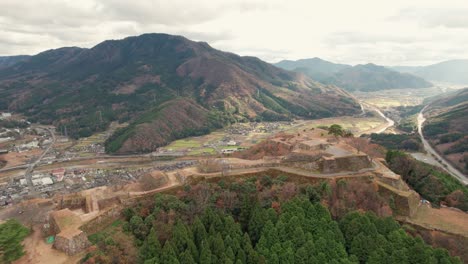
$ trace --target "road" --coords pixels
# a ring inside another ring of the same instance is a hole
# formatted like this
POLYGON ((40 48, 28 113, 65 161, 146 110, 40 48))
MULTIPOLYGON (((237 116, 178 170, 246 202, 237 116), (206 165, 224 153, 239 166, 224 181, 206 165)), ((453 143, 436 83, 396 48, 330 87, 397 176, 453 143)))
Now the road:
POLYGON ((378 113, 381 117, 385 119, 387 123, 385 125, 381 125, 375 128, 362 132, 362 133, 369 134, 375 133, 378 134, 382 133, 389 128, 393 126, 394 126, 395 122, 391 119, 384 115, 378 108, 368 104, 365 104, 361 103, 361 108, 364 113, 364 106, 369 109, 378 113))
POLYGON ((44 151, 34 162, 30 164, 25 173, 25 177, 27 181, 30 193, 30 194, 34 194, 35 193, 34 191, 32 179, 32 173, 34 169, 34 168, 50 150, 55 143, 56 142, 56 138, 54 133, 51 129, 47 127, 42 127, 49 132, 52 138, 52 142, 44 151))
POLYGON ((437 161, 441 166, 444 169, 450 174, 465 184, 468 184, 468 177, 462 173, 457 169, 454 167, 435 151, 429 143, 424 137, 423 133, 422 132, 423 123, 424 123, 426 119, 424 117, 423 113, 425 109, 426 109, 428 105, 426 105, 420 112, 417 119, 418 125, 418 132, 419 134, 425 150, 430 154, 436 157, 437 157, 437 161))

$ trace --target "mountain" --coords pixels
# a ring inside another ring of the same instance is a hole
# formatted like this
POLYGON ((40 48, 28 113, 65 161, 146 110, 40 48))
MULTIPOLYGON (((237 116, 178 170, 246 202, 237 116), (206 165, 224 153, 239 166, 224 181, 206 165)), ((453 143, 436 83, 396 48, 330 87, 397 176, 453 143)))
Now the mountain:
POLYGON ((429 107, 425 114, 428 116, 423 129, 424 135, 435 148, 440 153, 463 173, 468 174, 468 119, 466 118, 468 115, 468 87, 448 94, 444 96, 440 96, 430 103, 429 107))
POLYGON ((25 55, 18 55, 16 56, 0 56, 0 69, 1 69, 12 66, 13 65, 17 63, 25 60, 29 58, 31 56, 25 55))
POLYGON ((363 65, 359 65, 341 70, 325 81, 325 83, 336 85, 350 91, 361 91, 368 92, 389 89, 414 88, 420 88, 431 87, 432 84, 419 77, 405 73, 401 73, 373 64, 367 64, 363 65))
POLYGON ((281 61, 275 64, 277 66, 284 69, 303 73, 307 75, 313 79, 321 82, 326 80, 331 77, 336 73, 343 69, 352 67, 353 66, 342 64, 336 64, 316 57, 311 59, 301 59, 296 61, 286 60, 281 61))
POLYGON ((46 51, 0 70, 0 108, 24 113, 31 121, 54 124, 60 129, 65 125, 70 135, 75 137, 88 136, 93 132, 105 130, 111 121, 129 122, 129 126, 118 131, 108 140, 106 147, 108 151, 122 153, 151 151, 177 138, 203 134, 232 122, 252 120, 289 120, 293 118, 316 118, 359 113, 359 106, 349 94, 335 86, 325 86, 310 79, 303 75, 281 69, 253 57, 244 57, 214 49, 206 43, 191 41, 183 37, 164 34, 145 34, 137 37, 105 41, 89 49, 69 47, 46 51))
POLYGON ((427 66, 418 66, 414 67, 408 66, 400 66, 390 67, 393 69, 402 72, 410 73, 432 81, 437 81, 450 83, 457 84, 468 84, 468 60, 450 60, 427 66))
POLYGON ((387 89, 412 88, 421 88, 433 86, 432 84, 419 77, 406 73, 402 73, 373 64, 359 65, 353 66, 342 64, 337 64, 319 59, 320 58, 314 58, 295 61, 282 61, 276 64, 276 66, 289 70, 303 73, 316 80, 325 84, 330 84, 338 86, 350 91, 375 91, 387 89))

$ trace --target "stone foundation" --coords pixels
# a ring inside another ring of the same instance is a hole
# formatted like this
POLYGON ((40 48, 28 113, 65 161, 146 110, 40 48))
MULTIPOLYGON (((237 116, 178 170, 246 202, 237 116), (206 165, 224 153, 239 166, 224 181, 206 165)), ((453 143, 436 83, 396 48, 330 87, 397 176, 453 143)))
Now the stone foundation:
POLYGON ((69 255, 73 255, 81 252, 91 245, 91 244, 88 239, 86 233, 80 230, 77 230, 76 233, 72 234, 59 234, 55 237, 54 248, 55 248, 64 252, 68 254, 69 255))
POLYGON ((370 168, 372 167, 372 163, 368 156, 364 154, 360 155, 356 155, 340 157, 323 157, 321 163, 321 168, 323 173, 335 173, 345 171, 358 171, 362 169, 370 168))

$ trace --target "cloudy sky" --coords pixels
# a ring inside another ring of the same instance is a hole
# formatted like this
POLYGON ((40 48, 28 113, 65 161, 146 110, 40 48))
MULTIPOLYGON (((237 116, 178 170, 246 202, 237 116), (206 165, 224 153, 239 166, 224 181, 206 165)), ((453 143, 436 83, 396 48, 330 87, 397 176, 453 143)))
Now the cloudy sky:
POLYGON ((336 62, 355 64, 371 62, 386 65, 424 65, 450 59, 468 58, 468 0, 320 0, 125 0, 0 0, 0 55, 33 54, 49 49, 65 46, 91 47, 106 39, 117 39, 149 32, 160 32, 183 35, 194 40, 206 41, 215 48, 240 54, 257 56, 269 62, 276 62, 282 59, 293 59, 319 57, 336 62))

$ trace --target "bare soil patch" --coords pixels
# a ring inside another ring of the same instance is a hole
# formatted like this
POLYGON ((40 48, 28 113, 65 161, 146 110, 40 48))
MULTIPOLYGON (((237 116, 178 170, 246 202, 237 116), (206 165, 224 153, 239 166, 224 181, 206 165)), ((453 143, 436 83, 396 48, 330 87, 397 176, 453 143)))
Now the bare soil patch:
POLYGON ((37 148, 32 150, 19 153, 17 152, 10 152, 6 154, 3 155, 3 159, 7 162, 5 168, 15 167, 16 166, 26 164, 29 160, 38 156, 42 153, 41 149, 37 148))
POLYGON ((439 208, 441 209, 432 208, 427 205, 420 205, 417 212, 415 216, 410 219, 415 223, 429 228, 445 231, 456 234, 459 234, 468 237, 468 214, 456 209, 450 208, 439 208))
POLYGON ((16 264, 27 264, 31 263, 38 264, 59 264, 74 263, 78 263, 80 259, 84 256, 85 252, 73 256, 69 256, 65 253, 58 250, 52 248, 52 244, 48 244, 46 243, 41 231, 40 226, 35 226, 31 235, 26 238, 23 243, 26 253, 23 257, 13 263, 16 264))

